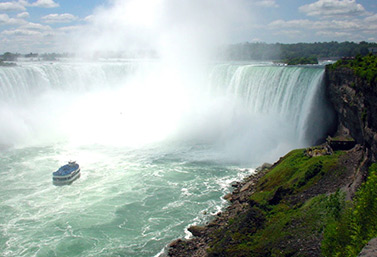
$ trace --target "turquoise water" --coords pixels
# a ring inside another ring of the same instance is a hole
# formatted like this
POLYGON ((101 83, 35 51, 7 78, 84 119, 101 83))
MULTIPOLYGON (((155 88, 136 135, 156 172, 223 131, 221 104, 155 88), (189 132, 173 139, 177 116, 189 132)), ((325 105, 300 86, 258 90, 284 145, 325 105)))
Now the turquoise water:
POLYGON ((202 146, 190 147, 146 147, 142 149, 134 149, 92 146, 74 148, 57 146, 27 148, 2 152, 0 163, 0 229, 1 233, 0 246, 1 256, 153 256, 159 253, 170 240, 188 235, 185 229, 189 224, 202 223, 221 209, 225 202, 220 198, 228 191, 231 182, 251 172, 227 164, 211 161, 214 152, 202 146), (63 157, 75 155, 81 166, 82 174, 71 186, 53 186, 51 173, 66 161, 63 157))
POLYGON ((201 72, 190 72, 190 68, 176 70, 157 61, 121 61, 117 62, 93 62, 19 63, 17 67, 0 68, 0 256, 155 256, 161 253, 167 244, 178 237, 189 237, 188 225, 205 223, 227 204, 221 197, 230 191, 230 184, 253 172, 253 168, 265 162, 273 162, 292 149, 310 145, 326 133, 327 122, 333 118, 326 108, 322 79, 324 71, 323 67, 281 67, 262 64, 212 64, 201 72), (70 186, 55 187, 52 183, 52 173, 70 160, 77 160, 82 170, 81 177, 70 186))

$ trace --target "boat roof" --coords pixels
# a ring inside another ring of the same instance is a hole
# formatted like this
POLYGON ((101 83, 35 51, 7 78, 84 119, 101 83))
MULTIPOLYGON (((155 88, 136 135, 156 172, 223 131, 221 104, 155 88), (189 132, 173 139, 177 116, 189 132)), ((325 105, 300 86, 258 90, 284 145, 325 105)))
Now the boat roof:
POLYGON ((63 166, 58 169, 57 171, 53 172, 53 175, 56 176, 64 176, 68 175, 79 168, 79 165, 76 163, 71 163, 70 161, 70 163, 63 166))

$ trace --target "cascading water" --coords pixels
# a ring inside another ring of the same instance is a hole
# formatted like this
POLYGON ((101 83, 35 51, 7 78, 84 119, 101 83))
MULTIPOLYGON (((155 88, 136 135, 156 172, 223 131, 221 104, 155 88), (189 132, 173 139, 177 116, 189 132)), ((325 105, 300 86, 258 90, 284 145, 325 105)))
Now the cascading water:
POLYGON ((221 90, 238 98, 244 104, 243 108, 256 115, 274 116, 278 119, 285 123, 289 123, 294 134, 298 145, 305 145, 312 144, 326 133, 327 125, 332 118, 325 119, 329 112, 328 107, 324 99, 322 81, 324 70, 322 67, 290 67, 268 66, 242 65, 229 65, 227 64, 214 68, 220 70, 213 73, 221 74, 219 79, 214 78, 212 83, 216 90, 221 90), (316 130, 310 130, 311 127, 316 127, 316 130), (323 119, 319 122, 318 117, 323 119))
POLYGON ((8 125, 1 128, 0 145, 37 145, 42 142, 63 141, 86 143, 136 144, 147 143, 163 137, 169 122, 167 118, 177 111, 173 109, 167 109, 178 100, 168 97, 169 93, 179 97, 172 85, 171 78, 167 78, 154 62, 134 62, 78 63, 30 64, 25 63, 17 67, 0 70, 0 82, 2 86, 0 92, 2 119, 8 125), (154 129, 150 127, 154 121, 154 129))
POLYGON ((251 168, 266 161, 271 162, 291 149, 311 144, 324 135, 329 114, 325 104, 322 85, 323 67, 283 67, 255 64, 216 64, 208 68, 207 78, 183 76, 158 61, 120 61, 88 63, 61 62, 53 63, 21 63, 18 67, 0 67, 0 152, 0 256, 152 256, 158 254, 169 241, 184 235, 187 225, 206 221, 226 203, 220 197, 229 190, 229 183, 253 172, 251 168), (70 159, 75 159, 82 167, 82 177, 70 186, 56 187, 52 185, 51 173, 70 159))

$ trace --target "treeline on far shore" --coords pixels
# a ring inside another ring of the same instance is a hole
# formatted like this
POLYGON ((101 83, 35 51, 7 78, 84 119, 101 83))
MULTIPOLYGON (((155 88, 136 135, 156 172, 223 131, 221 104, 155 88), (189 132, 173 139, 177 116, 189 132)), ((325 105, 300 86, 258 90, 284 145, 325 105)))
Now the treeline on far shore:
MULTIPOLYGON (((365 56, 370 53, 377 54, 377 43, 372 43, 363 41, 358 43, 352 42, 339 42, 333 41, 331 42, 299 43, 291 44, 274 43, 270 44, 261 42, 253 43, 248 42, 222 46, 217 51, 217 58, 222 60, 243 61, 255 60, 258 61, 272 61, 295 65, 296 64, 313 64, 318 63, 318 59, 330 59, 335 60, 350 57, 354 57, 358 55, 365 56)), ((47 53, 41 54, 35 53, 23 54, 7 52, 0 56, 0 62, 8 62, 17 61, 18 58, 29 58, 35 60, 45 60, 50 61, 67 57, 74 57, 76 54, 62 53, 47 53)), ((118 52, 114 51, 100 52, 95 52, 90 58, 95 59, 104 57, 105 58, 158 58, 158 54, 155 50, 145 49, 134 52, 118 52)))
POLYGON ((18 58, 28 58, 40 60, 50 61, 55 60, 59 58, 63 58, 72 56, 71 54, 65 53, 62 54, 58 53, 42 53, 44 54, 33 53, 24 54, 16 53, 6 52, 1 55, 0 53, 0 63, 3 62, 13 62, 18 60, 18 58))
POLYGON ((293 44, 283 44, 279 43, 269 44, 261 42, 255 43, 248 43, 250 42, 225 46, 221 51, 224 58, 228 60, 272 60, 276 61, 283 60, 290 60, 304 58, 308 59, 311 58, 324 59, 322 58, 340 59, 346 57, 354 57, 358 55, 364 56, 377 50, 377 43, 371 43, 363 41, 359 43, 351 42, 339 42, 333 41, 331 42, 299 43, 293 44))

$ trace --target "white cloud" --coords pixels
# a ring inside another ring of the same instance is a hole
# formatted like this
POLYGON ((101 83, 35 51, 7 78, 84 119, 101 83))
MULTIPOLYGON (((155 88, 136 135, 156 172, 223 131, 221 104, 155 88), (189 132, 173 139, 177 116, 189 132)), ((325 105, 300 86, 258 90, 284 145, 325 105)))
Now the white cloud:
POLYGON ((316 2, 302 6, 298 9, 302 12, 305 13, 309 16, 313 16, 313 18, 304 19, 282 20, 276 20, 267 25, 273 34, 282 34, 288 36, 294 35, 296 39, 300 37, 311 38, 314 34, 318 38, 352 40, 356 41, 365 39, 377 35, 377 14, 373 14, 366 11, 362 5, 357 4, 356 0, 317 0, 316 2))
POLYGON ((16 17, 21 18, 28 18, 30 16, 28 12, 23 12, 16 15, 18 16, 16 17))
POLYGON ((255 5, 263 7, 280 7, 276 4, 275 0, 259 0, 255 2, 255 5))
POLYGON ((365 40, 368 38, 377 37, 377 22, 375 21, 377 18, 377 14, 366 18, 335 19, 317 20, 301 19, 284 21, 286 20, 276 20, 267 25, 273 35, 283 35, 295 38, 312 38, 314 34, 319 40, 335 40, 333 39, 341 40, 358 41, 365 40))
POLYGON ((319 31, 315 34, 319 36, 332 37, 343 38, 345 37, 350 38, 354 38, 355 36, 355 34, 344 32, 325 31, 319 31))
POLYGON ((271 22, 268 26, 273 29, 291 28, 312 29, 316 30, 319 29, 329 29, 348 30, 352 30, 361 29, 363 25, 364 24, 361 24, 359 20, 336 20, 314 21, 306 19, 302 19, 298 20, 289 20, 291 21, 278 20, 271 22))
POLYGON ((45 23, 67 23, 72 22, 78 19, 76 16, 75 16, 71 14, 65 13, 63 14, 50 14, 45 16, 41 18, 45 23))
POLYGON ((35 2, 30 4, 30 6, 46 8, 52 8, 59 7, 59 4, 54 2, 54 0, 38 0, 35 2))
POLYGON ((371 24, 367 26, 364 28, 364 31, 366 31, 370 34, 376 34, 377 36, 377 24, 371 24))
POLYGON ((94 20, 95 15, 94 17, 94 15, 90 15, 86 17, 85 16, 84 21, 89 22, 93 22, 94 20))
POLYGON ((367 17, 364 19, 366 23, 367 22, 377 22, 377 14, 374 14, 374 15, 367 17))
POLYGON ((22 19, 11 18, 6 14, 0 14, 0 25, 21 25, 26 23, 26 21, 22 19))
POLYGON ((46 25, 41 25, 43 24, 29 22, 29 23, 26 24, 19 27, 21 29, 31 30, 42 31, 52 31, 52 28, 50 26, 46 25))
POLYGON ((268 25, 269 27, 274 29, 285 28, 304 28, 310 26, 312 26, 313 22, 309 20, 292 20, 288 21, 280 20, 275 20, 268 25))
POLYGON ((19 2, 3 2, 5 3, 0 3, 0 11, 22 11, 26 10, 26 9, 23 4, 22 4, 19 2))
POLYGON ((13 42, 15 42, 19 43, 25 41, 25 40, 30 42, 28 43, 35 43, 43 39, 48 38, 55 35, 56 34, 50 26, 48 26, 36 23, 31 23, 31 22, 18 27, 19 28, 5 30, 1 32, 1 35, 6 37, 13 42))
POLYGON ((74 26, 67 26, 58 28, 57 31, 62 32, 68 32, 77 31, 81 29, 84 29, 82 25, 78 25, 74 26))
POLYGON ((24 53, 37 52, 41 53, 46 52, 58 52, 54 45, 54 38, 47 34, 46 35, 39 33, 31 33, 28 31, 24 31, 18 30, 20 31, 10 31, 0 34, 0 49, 4 49, 4 51, 17 52, 24 53))
POLYGON ((330 22, 329 27, 332 28, 342 30, 357 30, 361 29, 366 25, 359 20, 334 20, 330 22))
POLYGON ((54 0, 38 0, 32 3, 30 3, 26 0, 18 0, 17 2, 15 1, 11 1, 0 3, 0 11, 6 11, 4 12, 13 11, 25 11, 27 6, 28 7, 35 7, 48 8, 52 8, 59 7, 59 3, 54 2, 54 0))
POLYGON ((275 32, 274 31, 274 35, 285 36, 291 38, 299 38, 303 36, 304 36, 305 33, 303 31, 297 30, 280 30, 275 32))
POLYGON ((1 32, 1 34, 10 36, 13 35, 21 36, 42 35, 42 32, 32 30, 22 29, 15 29, 13 30, 5 30, 1 32))
POLYGON ((335 17, 350 17, 366 15, 368 14, 362 5, 356 3, 356 0, 319 0, 311 4, 309 4, 299 7, 299 11, 309 16, 316 16, 324 18, 335 17))

